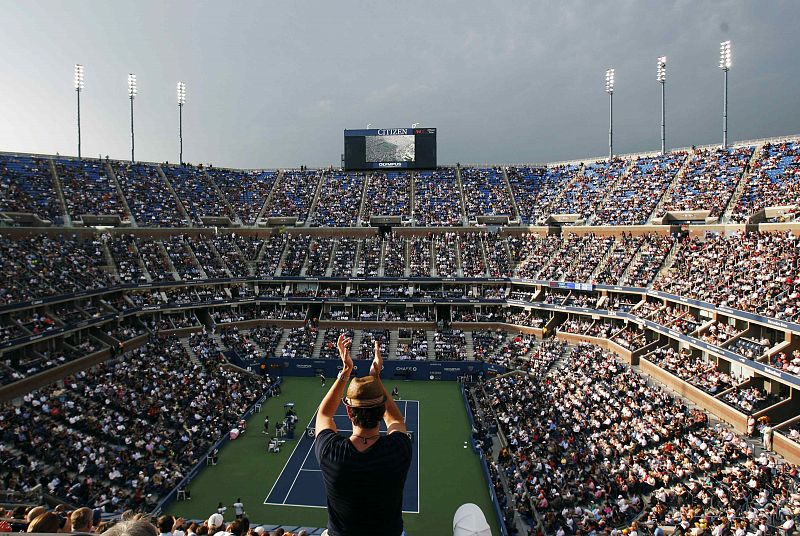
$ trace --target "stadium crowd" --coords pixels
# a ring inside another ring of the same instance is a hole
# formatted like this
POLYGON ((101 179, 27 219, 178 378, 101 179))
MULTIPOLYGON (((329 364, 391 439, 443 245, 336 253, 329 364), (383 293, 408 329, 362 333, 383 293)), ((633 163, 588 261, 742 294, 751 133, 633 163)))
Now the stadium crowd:
POLYGON ((800 321, 800 281, 797 277, 798 256, 800 251, 797 237, 791 232, 779 233, 735 233, 727 235, 708 234, 704 237, 685 238, 668 273, 654 282, 653 288, 685 297, 758 314, 773 318, 792 321, 800 321))
MULTIPOLYGON (((4 405, 0 423, 4 488, 28 491, 40 484, 54 497, 109 511, 150 508, 186 474, 261 395, 270 393, 272 383, 227 367, 213 335, 203 332, 190 336, 185 347, 166 331, 184 328, 218 330, 223 348, 250 364, 279 352, 284 357, 337 358, 335 344, 340 328, 265 326, 244 328, 237 323, 263 319, 304 320, 314 315, 333 320, 432 322, 440 313, 432 301, 482 297, 625 311, 794 375, 800 374, 800 349, 769 352, 785 341, 768 331, 745 331, 746 322, 698 316, 691 307, 644 300, 632 289, 624 297, 496 282, 479 287, 464 283, 369 282, 376 277, 519 278, 642 287, 785 321, 800 322, 799 241, 792 232, 740 232, 699 236, 570 233, 558 235, 502 234, 493 230, 411 234, 381 233, 363 238, 280 232, 264 237, 229 233, 151 236, 143 232, 70 235, 0 236, 0 306, 126 284, 198 282, 225 277, 356 276, 367 281, 323 288, 303 283, 268 282, 132 290, 2 316, 0 343, 42 334, 108 313, 156 305, 214 304, 232 297, 423 298, 429 306, 337 305, 255 304, 114 320, 62 345, 5 355, 0 367, 0 386, 110 348, 113 360, 26 395, 16 405, 4 405), (117 344, 148 335, 149 345, 117 357, 117 344)), ((593 346, 580 345, 567 356, 564 343, 488 329, 441 326, 437 329, 359 330, 358 356, 369 360, 376 339, 386 354, 394 337, 396 359, 478 360, 527 371, 485 383, 477 392, 483 431, 495 420, 510 443, 490 470, 497 490, 510 483, 509 503, 532 525, 538 518, 549 532, 568 534, 599 532, 623 525, 674 525, 677 531, 747 534, 794 519, 797 497, 797 469, 766 456, 753 459, 748 445, 731 431, 708 425, 705 418, 593 346)), ((252 224, 260 217, 296 217, 312 226, 347 227, 381 214, 413 218, 418 225, 455 226, 484 215, 519 215, 524 223, 543 223, 550 214, 577 214, 589 223, 616 225, 645 223, 654 211, 709 209, 715 218, 731 211, 736 222, 763 208, 796 201, 798 143, 766 144, 754 160, 752 146, 543 169, 531 168, 440 169, 434 172, 373 174, 306 171, 256 172, 87 161, 0 156, 0 211, 29 211, 60 224, 62 216, 117 215, 142 227, 186 227, 213 215, 252 224), (731 202, 739 186, 744 193, 734 207, 731 202)), ((663 346, 642 357, 750 416, 791 396, 759 379, 738 377, 718 360, 663 346)), ((654 341, 642 328, 616 320, 568 316, 557 331, 606 338, 633 352, 654 341)), ((452 306, 453 322, 508 322, 540 329, 555 317, 548 312, 485 304, 478 308, 452 306)))
POLYGON ((535 375, 514 375, 487 382, 476 393, 485 426, 496 420, 509 443, 508 451, 500 453, 494 477, 507 481, 514 507, 532 527, 540 520, 546 533, 561 534, 607 533, 616 527, 652 531, 659 525, 668 525, 681 534, 702 534, 706 527, 738 534, 734 528, 745 527, 743 534, 769 534, 797 514, 798 469, 764 454, 753 460, 751 446, 735 433, 718 425, 710 426, 704 412, 689 408, 660 388, 649 385, 644 377, 621 365, 601 349, 581 343, 555 369, 535 375))
POLYGON ((654 216, 659 217, 669 211, 681 211, 708 210, 711 217, 720 217, 725 212, 742 177, 748 170, 750 160, 754 151, 754 147, 741 147, 737 148, 698 149, 692 154, 685 170, 665 195, 664 203, 654 216))
POLYGON ((0 424, 0 436, 5 451, 12 455, 3 474, 4 489, 28 490, 40 484, 52 495, 64 500, 114 512, 129 508, 150 509, 185 476, 188 471, 203 458, 215 442, 235 426, 242 414, 257 400, 270 391, 270 381, 225 367, 218 348, 209 337, 201 334, 190 338, 191 349, 197 360, 193 361, 177 339, 172 338, 148 345, 92 370, 86 370, 66 379, 63 386, 56 385, 26 394, 19 405, 4 404, 0 424))
POLYGON ((733 211, 732 221, 739 222, 746 222, 749 217, 768 207, 794 207, 780 218, 785 219, 796 214, 797 206, 800 202, 800 142, 795 141, 773 144, 767 143, 762 148, 758 159, 751 168, 743 191, 733 211))
POLYGON ((111 180, 106 169, 106 164, 98 160, 74 160, 62 159, 55 161, 55 171, 61 183, 61 187, 68 211, 73 220, 80 220, 82 215, 114 215, 119 216, 121 221, 127 219, 123 205, 115 182, 111 180))

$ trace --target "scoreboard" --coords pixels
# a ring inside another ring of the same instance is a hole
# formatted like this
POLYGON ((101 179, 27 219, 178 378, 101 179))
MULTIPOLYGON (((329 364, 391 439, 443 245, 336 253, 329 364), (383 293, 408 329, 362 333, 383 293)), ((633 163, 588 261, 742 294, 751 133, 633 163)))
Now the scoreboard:
POLYGON ((346 170, 397 169, 434 169, 436 165, 436 128, 411 128, 363 129, 344 131, 344 166, 346 170))

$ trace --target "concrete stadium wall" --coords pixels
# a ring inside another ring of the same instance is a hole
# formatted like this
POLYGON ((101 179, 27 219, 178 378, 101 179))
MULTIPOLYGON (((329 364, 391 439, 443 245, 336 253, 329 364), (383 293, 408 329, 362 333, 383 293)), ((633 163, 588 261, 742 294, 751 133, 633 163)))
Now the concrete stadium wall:
POLYGON ((680 395, 685 397, 731 425, 740 433, 745 433, 747 429, 747 416, 707 393, 659 367, 645 358, 640 358, 640 367, 643 372, 659 381, 680 395))
POLYGON ((632 356, 633 352, 608 339, 585 335, 561 332, 556 332, 556 338, 571 344, 577 344, 581 342, 591 343, 614 353, 627 363, 632 364, 632 356))
MULTIPOLYGON (((25 395, 30 392, 52 384, 80 371, 88 369, 106 361, 112 357, 111 348, 106 348, 76 359, 58 367, 53 368, 4 386, 0 387, 0 402, 7 402, 25 395)), ((143 335, 123 342, 118 351, 120 354, 140 347, 147 343, 148 335, 143 335)))

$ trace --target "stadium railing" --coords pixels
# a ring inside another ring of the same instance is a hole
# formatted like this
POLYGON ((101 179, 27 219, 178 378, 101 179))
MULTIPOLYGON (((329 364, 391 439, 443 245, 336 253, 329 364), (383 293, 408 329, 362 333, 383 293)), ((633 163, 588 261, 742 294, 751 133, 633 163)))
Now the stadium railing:
MULTIPOLYGON (((470 444, 473 451, 477 453, 479 457, 483 474, 488 488, 489 495, 491 499, 496 520, 502 536, 508 536, 508 532, 505 523, 504 518, 493 484, 491 476, 489 472, 488 465, 482 451, 476 443, 474 438, 470 435, 470 444)), ((468 401, 465 385, 463 383, 459 385, 462 397, 462 401, 465 407, 469 423, 471 429, 474 429, 475 425, 474 417, 468 401)))

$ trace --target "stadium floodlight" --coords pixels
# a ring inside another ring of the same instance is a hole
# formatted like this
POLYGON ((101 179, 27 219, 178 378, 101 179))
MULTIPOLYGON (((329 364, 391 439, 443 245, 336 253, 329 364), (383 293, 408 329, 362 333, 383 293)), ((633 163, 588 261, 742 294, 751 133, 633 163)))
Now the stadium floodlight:
POLYGON ((666 56, 662 56, 657 59, 657 80, 661 86, 661 155, 665 154, 666 150, 665 145, 665 94, 666 68, 667 60, 666 56))
POLYGON ((134 99, 138 92, 136 75, 132 73, 129 73, 128 78, 128 93, 130 101, 130 110, 131 132, 131 162, 135 162, 135 153, 134 151, 135 147, 134 124, 134 99))
POLYGON ((372 125, 370 124, 372 123, 368 123, 366 127, 368 129, 370 129, 372 125))
POLYGON ((719 66, 722 70, 724 74, 723 108, 723 140, 722 144, 723 148, 726 148, 728 144, 727 138, 728 122, 728 115, 727 111, 728 105, 728 72, 732 65, 732 58, 731 41, 728 40, 720 43, 720 59, 719 66))
POLYGON ((84 66, 80 64, 74 64, 74 86, 77 96, 77 120, 78 142, 78 158, 81 158, 81 130, 80 107, 80 96, 81 92, 84 88, 84 72, 85 74, 84 66))
POLYGON ((615 69, 606 69, 605 81, 606 83, 605 87, 605 91, 609 94, 613 94, 614 89, 615 75, 615 69))
POLYGON ((128 94, 131 99, 135 97, 138 93, 137 82, 137 78, 135 74, 131 73, 128 76, 128 94))
POLYGON ((732 60, 731 41, 728 40, 720 43, 720 68, 725 71, 729 70, 732 65, 732 60))
POLYGON ((415 128, 420 124, 418 123, 414 123, 410 126, 413 128, 415 128))
POLYGON ((179 153, 179 161, 182 166, 183 160, 182 155, 183 151, 182 134, 182 108, 185 103, 186 99, 186 83, 178 81, 177 86, 177 98, 179 110, 179 142, 180 146, 179 153))
POLYGON ((615 69, 607 69, 605 76, 605 90, 609 97, 609 161, 613 156, 613 97, 615 77, 615 69))
POLYGON ((178 104, 182 106, 185 102, 186 98, 186 84, 183 82, 177 82, 177 96, 178 104))

